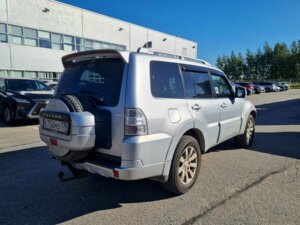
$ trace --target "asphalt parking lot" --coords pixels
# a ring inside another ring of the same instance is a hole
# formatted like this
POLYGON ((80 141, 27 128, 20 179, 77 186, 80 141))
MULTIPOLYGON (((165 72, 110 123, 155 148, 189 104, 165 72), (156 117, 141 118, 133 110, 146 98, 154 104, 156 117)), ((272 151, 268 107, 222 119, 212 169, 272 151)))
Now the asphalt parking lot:
POLYGON ((22 122, 10 127, 0 122, 0 224, 55 224, 59 223, 70 224, 300 224, 300 90, 290 90, 285 92, 254 95, 248 97, 256 106, 258 110, 258 117, 254 142, 252 148, 247 150, 236 148, 233 141, 228 141, 220 145, 203 155, 200 176, 192 190, 182 196, 174 196, 164 191, 157 182, 146 180, 127 182, 104 178, 96 175, 91 175, 86 178, 62 183, 57 177, 57 173, 62 169, 67 173, 56 160, 53 160, 38 136, 38 126, 36 121, 22 122))

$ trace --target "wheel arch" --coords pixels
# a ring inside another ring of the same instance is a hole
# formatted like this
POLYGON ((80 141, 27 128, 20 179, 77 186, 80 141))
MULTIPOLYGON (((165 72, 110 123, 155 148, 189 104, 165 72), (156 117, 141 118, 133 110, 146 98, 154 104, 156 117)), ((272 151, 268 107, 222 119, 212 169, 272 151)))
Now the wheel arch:
POLYGON ((188 135, 194 137, 198 142, 200 147, 201 153, 204 153, 205 149, 205 136, 201 130, 194 127, 194 120, 190 120, 179 128, 175 134, 173 139, 172 140, 167 153, 165 160, 165 165, 163 171, 163 181, 167 181, 168 179, 170 169, 173 157, 177 146, 180 140, 184 135, 188 135))

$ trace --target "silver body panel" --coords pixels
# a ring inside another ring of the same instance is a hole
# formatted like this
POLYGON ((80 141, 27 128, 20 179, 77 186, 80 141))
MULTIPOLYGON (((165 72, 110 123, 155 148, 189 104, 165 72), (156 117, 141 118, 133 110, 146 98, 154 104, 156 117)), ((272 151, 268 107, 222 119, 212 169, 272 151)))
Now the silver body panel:
MULTIPOLYGON (((43 118, 40 118, 40 132, 42 140, 46 142, 54 154, 65 154, 68 150, 75 150, 95 148, 97 152, 121 158, 121 165, 112 169, 89 162, 72 163, 74 167, 104 176, 127 180, 132 180, 153 177, 162 177, 164 181, 168 179, 171 162, 177 145, 181 137, 188 131, 193 129, 198 131, 203 135, 204 143, 201 143, 202 150, 205 151, 214 146, 237 135, 244 133, 247 119, 250 113, 256 110, 252 103, 242 98, 236 98, 232 99, 226 98, 194 99, 182 99, 156 98, 152 96, 151 90, 150 71, 149 66, 151 61, 159 61, 193 65, 218 70, 207 64, 178 59, 139 53, 121 53, 117 52, 113 54, 109 56, 124 58, 125 66, 121 88, 119 103, 114 107, 98 107, 102 109, 110 110, 112 117, 112 149, 97 148, 97 146, 92 146, 96 139, 93 121, 93 115, 81 113, 77 113, 78 117, 75 117, 62 102, 52 100, 47 106, 45 110, 54 111, 68 112, 72 119, 72 130, 78 129, 82 129, 82 133, 72 133, 71 137, 64 137, 59 134, 48 133, 42 129, 42 124, 43 118), (143 136, 124 136, 124 112, 126 108, 140 108, 147 118, 148 134, 143 136), (65 140, 60 146, 51 146, 50 137, 65 140), (120 176, 116 177, 112 171, 118 171, 120 176), (192 109, 195 104, 199 106, 198 110, 192 109), (82 138, 84 139, 73 143, 74 139, 78 139, 82 138), (83 118, 80 123, 76 124, 79 120, 78 116, 83 118), (77 148, 73 145, 77 143, 77 148), (227 107, 223 107, 225 103, 227 107)), ((106 53, 99 51, 84 55, 80 55, 79 58, 101 56, 106 53)), ((77 59, 76 54, 65 60, 72 60, 77 59)))

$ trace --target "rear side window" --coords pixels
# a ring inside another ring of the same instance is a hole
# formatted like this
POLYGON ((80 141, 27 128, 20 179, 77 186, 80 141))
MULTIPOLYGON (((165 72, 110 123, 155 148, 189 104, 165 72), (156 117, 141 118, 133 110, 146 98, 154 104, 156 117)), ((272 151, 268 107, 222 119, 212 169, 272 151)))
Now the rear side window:
POLYGON ((185 89, 185 94, 186 98, 208 98, 212 97, 212 93, 211 88, 209 76, 207 73, 188 71, 184 71, 182 72, 184 81, 185 89))
POLYGON ((157 61, 152 61, 150 64, 151 87, 151 92, 154 97, 165 98, 184 98, 184 94, 182 81, 180 73, 178 64, 174 63, 161 62, 157 61))
POLYGON ((83 61, 72 63, 67 66, 64 72, 57 90, 57 94, 80 94, 84 95, 88 97, 97 105, 111 106, 115 106, 119 103, 120 92, 123 74, 124 67, 124 63, 122 59, 118 58, 107 58, 105 59, 98 59, 83 61))

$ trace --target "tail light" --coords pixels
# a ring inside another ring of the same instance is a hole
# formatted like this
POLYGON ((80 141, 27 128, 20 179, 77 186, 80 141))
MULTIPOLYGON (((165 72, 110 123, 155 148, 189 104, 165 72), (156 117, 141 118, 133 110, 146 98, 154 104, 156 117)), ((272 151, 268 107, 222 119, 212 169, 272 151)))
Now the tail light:
POLYGON ((125 111, 125 135, 146 135, 148 132, 147 121, 145 116, 141 109, 135 108, 127 108, 125 111))

